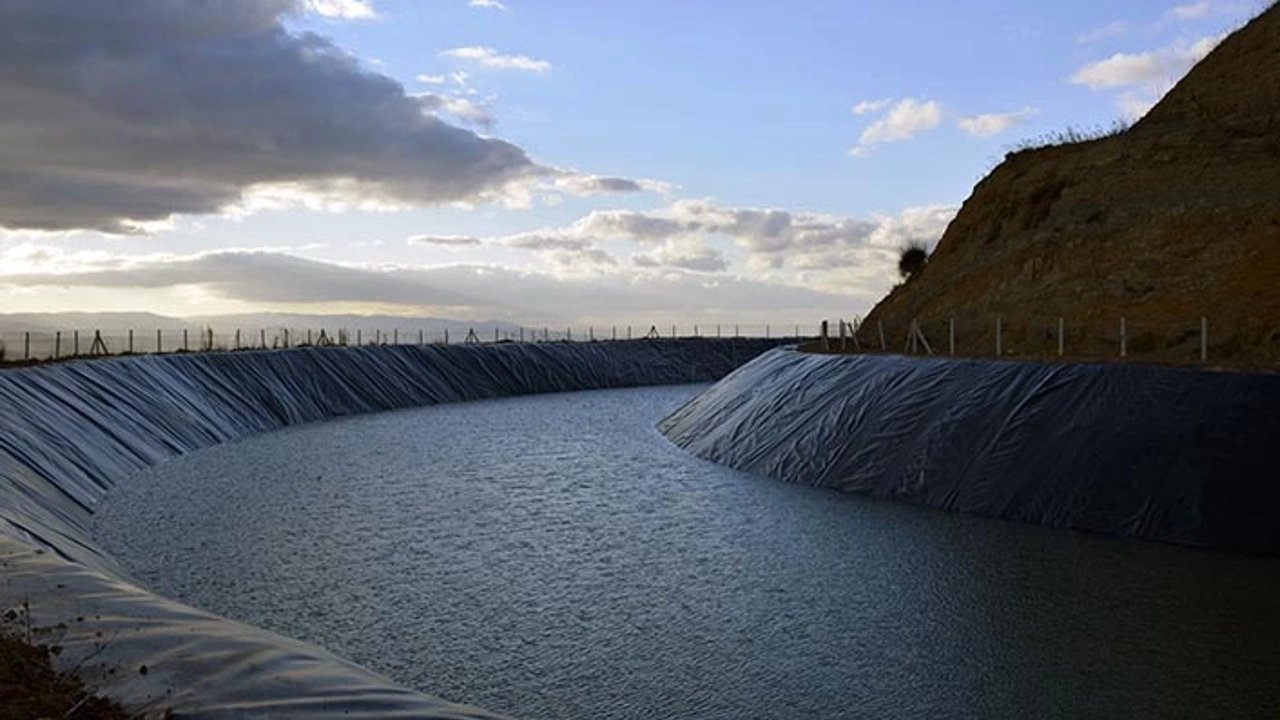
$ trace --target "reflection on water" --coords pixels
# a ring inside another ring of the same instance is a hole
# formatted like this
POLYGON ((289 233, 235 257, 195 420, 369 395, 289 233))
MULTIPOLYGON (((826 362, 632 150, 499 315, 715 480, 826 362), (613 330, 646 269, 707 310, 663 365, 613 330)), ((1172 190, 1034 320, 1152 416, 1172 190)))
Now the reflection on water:
POLYGON ((666 443, 653 424, 701 388, 691 386, 527 397, 382 414, 284 430, 196 453, 156 468, 117 490, 98 521, 98 537, 140 580, 158 591, 225 615, 315 642, 420 690, 529 718, 1276 717, 1280 705, 1280 561, 1099 537, 933 511, 778 483, 698 461, 666 443))

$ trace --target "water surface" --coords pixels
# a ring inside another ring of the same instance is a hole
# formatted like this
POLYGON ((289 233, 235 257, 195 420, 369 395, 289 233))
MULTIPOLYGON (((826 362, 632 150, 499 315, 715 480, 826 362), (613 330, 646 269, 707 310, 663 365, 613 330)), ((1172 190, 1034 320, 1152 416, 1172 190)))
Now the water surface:
POLYGON ((683 386, 528 397, 401 411, 287 429, 194 453, 154 468, 116 490, 97 520, 97 537, 140 581, 159 592, 230 617, 313 642, 425 692, 531 718, 1276 717, 1280 707, 1280 562, 969 517, 779 483, 699 461, 668 444, 652 425, 702 388, 683 386))

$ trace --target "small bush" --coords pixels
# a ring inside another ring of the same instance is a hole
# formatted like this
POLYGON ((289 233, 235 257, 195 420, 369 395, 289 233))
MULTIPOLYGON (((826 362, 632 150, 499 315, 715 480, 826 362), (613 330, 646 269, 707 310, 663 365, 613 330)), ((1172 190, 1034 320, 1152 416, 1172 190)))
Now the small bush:
POLYGON ((899 273, 903 278, 908 280, 918 274, 928 262, 929 254, 927 247, 923 244, 918 242, 913 242, 901 248, 898 264, 899 273))

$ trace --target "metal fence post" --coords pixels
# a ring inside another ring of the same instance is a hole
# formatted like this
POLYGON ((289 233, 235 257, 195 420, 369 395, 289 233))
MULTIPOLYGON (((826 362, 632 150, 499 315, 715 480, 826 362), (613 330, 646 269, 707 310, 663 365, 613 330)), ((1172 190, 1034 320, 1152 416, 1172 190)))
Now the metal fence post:
POLYGON ((1057 335, 1058 345, 1058 356, 1063 357, 1065 353, 1065 321, 1063 317, 1058 317, 1058 331, 1057 335))
POLYGON ((73 333, 73 357, 78 357, 80 353, 79 342, 79 331, 75 330, 73 333))
POLYGON ((1122 317, 1120 320, 1120 357, 1127 357, 1127 331, 1126 318, 1122 317))
POLYGON ((55 331, 55 339, 54 352, 53 356, 56 360, 60 355, 61 335, 61 331, 55 331))
POLYGON ((951 317, 949 320, 949 353, 952 357, 956 354, 955 341, 955 318, 951 317))
POLYGON ((998 316, 996 320, 995 355, 999 358, 1002 354, 1002 318, 998 316))
POLYGON ((1207 317, 1202 317, 1200 321, 1200 358, 1202 362, 1208 361, 1207 360, 1208 332, 1207 317))
POLYGON ((162 330, 157 328, 156 335, 156 354, 163 354, 162 337, 162 330))
POLYGON ((134 332, 131 328, 128 331, 128 354, 132 355, 134 352, 134 332))
POLYGON ((30 360, 30 332, 26 332, 24 335, 24 360, 30 360))

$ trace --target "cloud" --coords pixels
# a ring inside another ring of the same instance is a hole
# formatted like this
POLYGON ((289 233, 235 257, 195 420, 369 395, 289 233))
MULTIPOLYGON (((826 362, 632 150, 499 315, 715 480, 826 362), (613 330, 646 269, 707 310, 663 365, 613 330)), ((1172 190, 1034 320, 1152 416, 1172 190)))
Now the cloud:
POLYGON ((377 14, 369 0, 303 0, 302 5, 305 10, 328 18, 349 19, 371 19, 376 18, 377 14))
POLYGON ((504 55, 490 47, 476 46, 468 46, 449 49, 440 52, 441 56, 474 63, 489 69, 500 70, 510 70, 536 72, 543 72, 551 69, 551 63, 521 55, 504 55))
POLYGON ((0 288, 102 288, 126 291, 195 286, 217 298, 273 306, 340 312, 363 307, 393 308, 399 312, 445 312, 460 318, 501 318, 528 324, 662 322, 810 322, 824 314, 846 312, 850 301, 870 302, 874 296, 833 293, 782 283, 726 275, 713 277, 669 268, 617 267, 605 253, 585 253, 575 261, 594 259, 601 263, 598 273, 572 275, 472 264, 425 267, 377 267, 344 265, 307 259, 284 253, 242 249, 187 256, 138 258, 104 257, 95 269, 61 273, 31 272, 0 274, 0 288))
POLYGON ((445 75, 439 75, 419 74, 416 78, 417 81, 425 84, 436 85, 442 85, 446 83, 447 79, 445 75))
POLYGON ((1096 90, 1135 86, 1146 86, 1173 81, 1181 77, 1197 62, 1209 54, 1224 37, 1220 35, 1203 38, 1190 45, 1179 43, 1156 50, 1142 53, 1117 53, 1108 58, 1088 64, 1071 76, 1071 82, 1096 90))
POLYGON ((859 116, 879 112, 893 103, 893 98, 882 99, 858 102, 852 110, 854 115, 859 116))
MULTIPOLYGON (((466 98, 454 97, 431 93, 413 94, 425 111, 432 113, 443 111, 466 123, 490 130, 493 126, 495 121, 490 111, 466 98)), ((635 191, 639 191, 638 184, 635 191)))
POLYGON ((1017 112, 984 114, 959 118, 957 124, 960 128, 972 137, 985 138, 993 137, 1025 123, 1039 113, 1038 109, 1032 108, 1026 108, 1017 112))
POLYGON ((407 244, 412 245, 431 245, 451 247, 456 247, 477 246, 483 244, 479 238, 469 236, 443 235, 417 235, 407 238, 407 244))
POLYGON ((831 271, 870 267, 890 278, 892 256, 906 242, 936 243, 958 208, 941 205, 908 209, 897 216, 881 216, 864 219, 813 213, 798 213, 778 209, 725 207, 708 200, 682 199, 654 211, 594 210, 570 225, 490 239, 511 247, 537 251, 585 251, 613 242, 630 242, 647 250, 633 258, 633 264, 645 267, 668 267, 707 272, 730 271, 728 254, 714 242, 726 242, 744 256, 747 268, 757 271, 794 269, 831 271))
POLYGON ((1202 38, 1193 43, 1179 42, 1151 51, 1139 53, 1117 53, 1105 59, 1088 64, 1072 75, 1071 82, 1095 90, 1121 90, 1116 99, 1117 105, 1127 119, 1136 120, 1146 113, 1189 69, 1206 56, 1226 37, 1221 34, 1202 38))
MULTIPOLYGON (((937 101, 922 101, 911 98, 907 98, 890 103, 875 101, 865 107, 862 114, 879 111, 885 111, 883 115, 863 131, 856 146, 849 151, 856 156, 864 154, 877 145, 889 142, 898 142, 908 140, 939 125, 942 119, 942 107, 937 101)), ((855 106, 855 115, 858 111, 859 106, 855 106)))
POLYGON ((1177 6, 1169 11, 1169 16, 1174 19, 1181 20, 1189 20, 1202 18, 1207 16, 1212 9, 1212 3, 1207 0, 1177 6))
POLYGON ((506 5, 498 0, 470 0, 468 4, 469 7, 476 8, 491 9, 503 11, 507 10, 506 5))
POLYGON ((720 249, 712 247, 697 239, 686 239, 669 243, 648 254, 636 254, 631 257, 633 264, 640 267, 669 267, 699 272, 716 273, 726 271, 729 266, 725 253, 720 249))
POLYGON ((459 102, 414 98, 392 79, 374 72, 321 36, 289 31, 284 21, 300 7, 292 0, 136 0, 126 3, 46 0, 0 4, 0 23, 7 35, 0 47, 0 102, 5 118, 0 127, 0 227, 57 230, 82 228, 114 233, 136 232, 142 223, 163 221, 177 214, 221 213, 237 206, 264 187, 286 187, 291 197, 342 192, 351 204, 393 207, 501 201, 526 202, 531 194, 574 173, 537 164, 519 146, 449 124, 429 110, 432 103, 466 121, 486 126, 487 113, 459 102))

